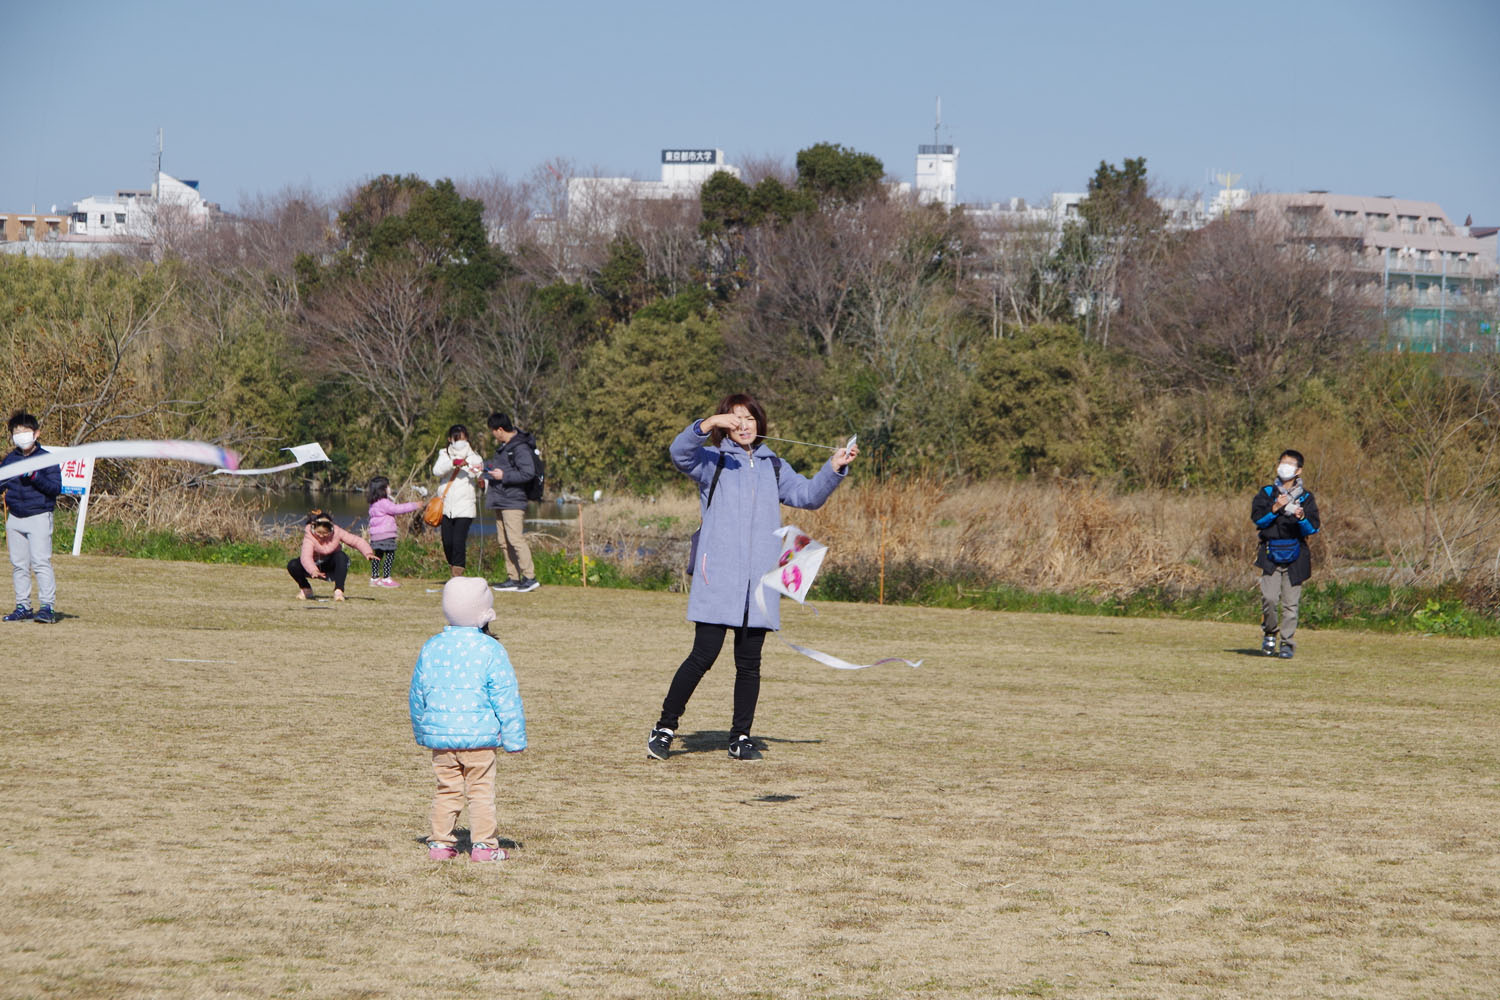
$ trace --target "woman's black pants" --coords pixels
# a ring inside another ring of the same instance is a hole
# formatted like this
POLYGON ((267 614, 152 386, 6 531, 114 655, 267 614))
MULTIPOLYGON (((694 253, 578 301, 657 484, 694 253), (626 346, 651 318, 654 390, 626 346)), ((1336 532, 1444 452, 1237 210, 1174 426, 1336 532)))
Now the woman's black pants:
POLYGON ((440 531, 445 555, 449 565, 462 568, 466 566, 466 552, 467 538, 473 518, 467 517, 450 517, 445 515, 442 519, 440 531))
MULTIPOLYGON (((677 730, 680 719, 694 690, 715 661, 722 647, 729 626, 697 622, 692 650, 677 670, 664 701, 657 727, 677 730)), ((758 699, 762 648, 768 629, 742 627, 734 629, 733 653, 736 673, 734 687, 731 739, 741 735, 749 736, 758 699)))
MULTIPOLYGON (((340 548, 332 554, 315 560, 315 564, 330 580, 336 589, 344 590, 349 564, 348 555, 340 548)), ((300 559, 295 557, 287 563, 287 570, 300 588, 306 589, 310 587, 310 578, 300 559)))

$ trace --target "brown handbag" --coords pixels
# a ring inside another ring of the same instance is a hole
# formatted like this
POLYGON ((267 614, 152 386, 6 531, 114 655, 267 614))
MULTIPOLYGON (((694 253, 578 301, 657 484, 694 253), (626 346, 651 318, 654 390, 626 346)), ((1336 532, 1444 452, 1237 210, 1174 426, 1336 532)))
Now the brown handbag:
POLYGON ((444 501, 447 492, 452 486, 458 475, 456 466, 452 477, 439 495, 432 497, 427 503, 422 514, 422 520, 430 526, 439 526, 442 522, 444 501))

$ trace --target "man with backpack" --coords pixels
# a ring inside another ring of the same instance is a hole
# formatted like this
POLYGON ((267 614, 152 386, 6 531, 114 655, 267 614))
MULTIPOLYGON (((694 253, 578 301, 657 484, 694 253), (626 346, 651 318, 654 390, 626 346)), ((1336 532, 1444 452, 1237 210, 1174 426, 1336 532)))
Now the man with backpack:
POLYGON ((486 422, 497 445, 495 455, 484 463, 484 472, 487 482, 485 506, 495 511, 508 578, 494 589, 504 592, 530 592, 539 588, 529 545, 524 537, 524 516, 529 501, 542 499, 544 473, 534 438, 527 432, 518 430, 508 415, 493 412, 486 422))
POLYGON ((1312 494, 1304 487, 1302 477, 1303 455, 1289 448, 1280 455, 1273 483, 1260 489, 1253 498, 1251 516, 1258 529, 1259 539, 1256 564, 1262 571, 1261 583, 1263 639, 1261 649, 1265 655, 1291 659, 1294 653, 1294 641, 1302 584, 1310 577, 1311 561, 1307 538, 1319 531, 1319 514, 1312 494), (1280 653, 1276 647, 1278 630, 1280 635, 1280 653))

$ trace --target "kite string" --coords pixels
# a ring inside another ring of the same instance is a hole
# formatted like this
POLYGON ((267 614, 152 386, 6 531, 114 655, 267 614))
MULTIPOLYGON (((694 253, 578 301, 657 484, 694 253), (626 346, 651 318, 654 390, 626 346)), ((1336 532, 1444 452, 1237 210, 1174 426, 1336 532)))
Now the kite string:
POLYGON ((762 435, 760 439, 807 446, 833 451, 837 451, 841 446, 829 446, 808 442, 766 435, 762 435))

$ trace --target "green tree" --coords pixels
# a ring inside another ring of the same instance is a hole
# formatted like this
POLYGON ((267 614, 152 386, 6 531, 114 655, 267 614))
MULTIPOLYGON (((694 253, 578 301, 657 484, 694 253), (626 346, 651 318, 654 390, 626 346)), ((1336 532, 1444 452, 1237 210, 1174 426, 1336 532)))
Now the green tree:
POLYGON ((606 259, 597 276, 597 286, 612 319, 618 322, 625 322, 653 295, 647 279, 645 254, 639 244, 623 235, 617 235, 609 244, 606 259))
POLYGON ((1079 205, 1079 214, 1084 220, 1091 235, 1108 236, 1123 233, 1137 234, 1159 227, 1165 218, 1160 205, 1149 195, 1145 157, 1125 158, 1121 168, 1102 160, 1087 186, 1088 197, 1079 205))
POLYGON ((617 486, 651 492, 676 475, 666 454, 669 443, 689 420, 707 414, 724 392, 721 373, 723 344, 716 324, 695 315, 676 323, 638 316, 630 323, 616 328, 608 340, 591 346, 577 376, 574 393, 553 428, 550 460, 562 484, 579 490, 600 486, 617 486))
POLYGON ((1102 160, 1088 184, 1088 197, 1079 205, 1080 222, 1066 224, 1054 262, 1053 274, 1067 287, 1070 306, 1080 320, 1086 336, 1108 346, 1112 320, 1120 306, 1120 277, 1134 265, 1150 264, 1166 244, 1165 214, 1149 193, 1145 157, 1126 158, 1121 168, 1102 160))
POLYGON ((798 152, 796 160, 799 187, 821 198, 849 202, 856 202, 882 193, 880 182, 884 174, 883 164, 877 157, 832 143, 821 142, 798 152))
POLYGON ((724 170, 713 174, 700 190, 701 223, 699 232, 707 236, 743 230, 767 222, 784 223, 817 210, 816 200, 808 190, 787 187, 774 177, 764 177, 753 189, 724 170))
POLYGON ((715 171, 702 186, 699 192, 701 212, 700 232, 705 236, 714 235, 756 224, 759 220, 758 212, 752 204, 752 189, 737 177, 725 171, 715 171))
POLYGON ((491 293, 510 270, 507 258, 488 244, 482 220, 483 203, 461 197, 450 180, 430 184, 415 176, 382 175, 358 189, 337 219, 343 248, 326 267, 302 258, 297 271, 306 289, 298 333, 313 370, 359 387, 374 403, 385 429, 398 435, 404 455, 423 422, 460 385, 455 370, 462 345, 484 319, 491 293))
POLYGON ((1108 472, 1118 446, 1111 442, 1110 429, 1118 424, 1120 407, 1109 391, 1111 375, 1101 351, 1083 340, 1076 329, 1065 325, 1036 324, 987 342, 980 353, 967 399, 970 471, 981 476, 1055 471, 1068 475, 1108 472))
POLYGON ((341 261, 347 271, 388 262, 415 263, 442 291, 445 309, 453 316, 472 316, 483 308, 484 296, 511 269, 505 255, 488 243, 483 221, 483 202, 462 198, 451 180, 443 179, 431 184, 414 175, 383 175, 362 186, 338 217, 339 232, 347 247, 341 261))

